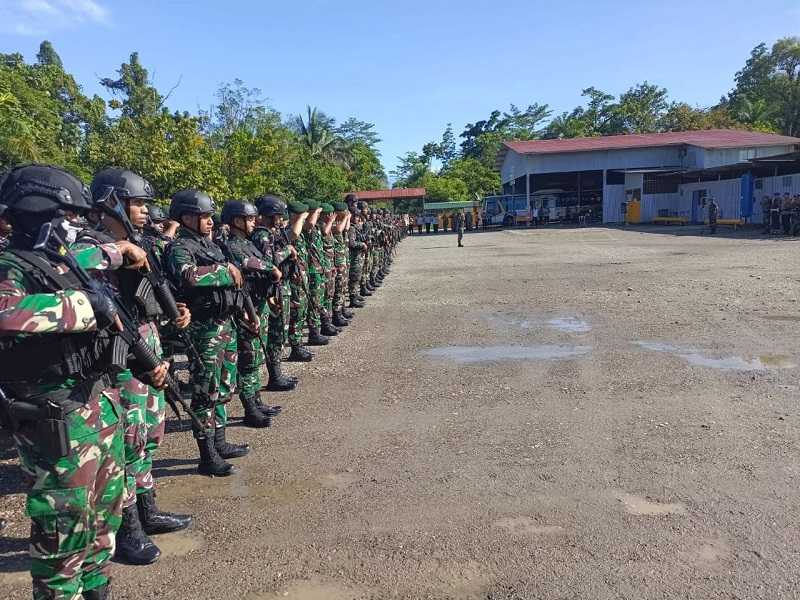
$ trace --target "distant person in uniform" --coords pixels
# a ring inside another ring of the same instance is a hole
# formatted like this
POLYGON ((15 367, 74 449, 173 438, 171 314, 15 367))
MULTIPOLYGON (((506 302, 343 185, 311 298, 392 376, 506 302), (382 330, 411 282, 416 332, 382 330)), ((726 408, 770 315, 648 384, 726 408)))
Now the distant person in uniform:
POLYGON ((454 220, 453 226, 457 233, 458 247, 464 247, 462 242, 464 234, 465 224, 466 219, 463 211, 456 213, 453 218, 454 220))
POLYGON ((422 229, 425 222, 425 219, 423 215, 420 214, 416 216, 416 224, 419 235, 420 234, 422 233, 422 229))
POLYGON ((770 196, 765 194, 761 199, 762 221, 763 229, 763 233, 769 233, 770 229, 770 216, 771 200, 770 196))
POLYGON ((433 217, 430 216, 426 216, 424 220, 425 220, 425 227, 426 233, 430 233, 431 229, 431 225, 432 223, 433 217))
POLYGON ((718 205, 713 197, 710 197, 708 205, 708 214, 710 234, 715 235, 716 231, 719 209, 718 205))

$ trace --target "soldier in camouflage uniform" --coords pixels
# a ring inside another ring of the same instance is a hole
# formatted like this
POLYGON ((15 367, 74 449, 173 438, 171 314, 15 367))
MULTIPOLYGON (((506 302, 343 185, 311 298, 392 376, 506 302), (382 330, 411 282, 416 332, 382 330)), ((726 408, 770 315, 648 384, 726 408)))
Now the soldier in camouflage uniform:
MULTIPOLYGON (((308 249, 305 237, 301 232, 293 242, 296 254, 290 279, 291 289, 290 321, 288 334, 291 350, 288 361, 305 362, 311 360, 312 356, 310 352, 302 346, 303 329, 307 322, 309 280, 307 268, 308 258, 308 249)), ((307 220, 309 211, 307 205, 291 201, 287 206, 290 217, 290 226, 299 220, 303 220, 303 229, 307 220)))
POLYGON ((271 258, 262 253, 250 239, 255 227, 257 208, 249 202, 231 200, 224 204, 221 216, 222 222, 229 226, 229 236, 222 249, 229 261, 238 267, 245 279, 245 302, 252 302, 253 315, 245 314, 247 321, 242 317, 235 317, 238 359, 238 393, 245 411, 244 425, 256 428, 271 426, 271 418, 280 414, 281 407, 265 405, 260 401, 261 387, 261 369, 265 362, 265 349, 269 324, 269 300, 274 296, 274 286, 280 282, 282 274, 273 264, 271 258))
POLYGON ((165 265, 177 292, 176 296, 187 304, 192 314, 189 334, 203 361, 204 371, 195 377, 196 389, 190 405, 205 426, 203 430, 193 429, 200 453, 199 473, 211 476, 226 476, 235 472, 234 467, 222 459, 243 456, 249 452, 249 446, 227 443, 225 434, 227 415, 224 405, 229 400, 235 380, 235 360, 231 353, 235 355, 232 316, 242 309, 240 289, 243 283, 241 273, 237 267, 226 260, 221 250, 209 239, 212 232, 214 207, 211 198, 203 192, 195 190, 183 190, 173 195, 169 217, 181 223, 176 239, 166 248, 165 265))
POLYGON ((338 326, 333 323, 333 300, 335 293, 335 257, 333 231, 333 227, 336 217, 333 205, 328 203, 321 203, 322 211, 321 218, 317 224, 322 247, 321 261, 323 269, 323 288, 321 318, 322 324, 321 334, 326 335, 338 335, 340 328, 350 323, 344 323, 338 326))
POLYGON ((321 234, 316 224, 321 214, 322 205, 312 200, 308 200, 304 202, 309 207, 309 214, 304 224, 303 231, 303 236, 307 250, 308 281, 307 308, 306 321, 308 329, 308 346, 320 346, 329 344, 328 336, 322 333, 323 302, 325 290, 323 256, 323 247, 321 234))
MULTIPOLYGON (((165 429, 165 394, 155 382, 162 382, 170 365, 165 360, 156 372, 141 373, 126 369, 117 376, 123 410, 125 453, 126 492, 123 504, 123 521, 117 537, 115 559, 129 564, 146 565, 158 559, 160 551, 148 536, 182 530, 190 525, 192 517, 160 511, 156 504, 152 473, 153 453, 163 440, 165 429)), ((104 233, 86 230, 78 240, 79 245, 100 244, 106 238, 111 241, 126 240, 143 246, 146 242, 141 233, 149 217, 147 203, 153 199, 153 187, 141 176, 126 169, 110 168, 95 174, 91 187, 92 199, 101 212, 104 233)), ((149 282, 141 271, 123 270, 105 272, 105 277, 139 325, 139 333, 158 357, 163 356, 158 326, 165 316, 149 282)), ((188 326, 191 316, 185 304, 178 304, 180 316, 172 325, 182 329, 188 326)), ((149 260, 159 260, 158 253, 152 252, 149 260)), ((150 269, 159 267, 151 263, 150 269)))
MULTIPOLYGON (((118 393, 112 386, 107 357, 116 321, 115 306, 104 293, 84 288, 75 274, 51 253, 33 249, 41 227, 65 212, 72 215, 91 209, 88 190, 79 180, 62 170, 44 165, 29 165, 11 170, 0 183, 0 202, 5 203, 14 232, 9 249, 0 258, 0 384, 12 402, 2 402, 3 412, 11 425, 22 468, 31 485, 27 494, 26 512, 31 519, 31 570, 34 599, 74 599, 103 600, 109 597, 111 559, 120 522, 124 489, 123 444, 118 393)), ((76 261, 87 270, 126 266, 137 269, 144 264, 144 253, 130 243, 94 246, 76 254, 76 261)))
POLYGON ((347 234, 347 242, 349 253, 349 290, 350 308, 361 308, 365 306, 365 301, 359 291, 362 291, 361 284, 362 273, 364 265, 364 257, 367 247, 363 237, 362 220, 361 213, 354 207, 351 211, 352 218, 347 234))
POLYGON ((346 309, 345 304, 348 294, 347 286, 348 272, 348 254, 347 245, 344 237, 350 214, 345 203, 334 203, 335 213, 332 235, 333 241, 333 297, 332 301, 333 323, 337 327, 349 325, 349 320, 355 315, 346 309))
POLYGON ((258 225, 251 234, 251 240, 264 255, 270 257, 274 265, 279 269, 281 276, 276 288, 276 296, 267 300, 268 320, 268 329, 266 337, 266 364, 269 378, 266 390, 271 391, 290 391, 296 387, 297 379, 283 375, 281 366, 283 350, 288 337, 291 296, 290 272, 296 251, 290 242, 290 237, 296 237, 302 229, 302 220, 295 223, 296 233, 285 229, 285 221, 288 214, 286 204, 276 196, 266 195, 259 198, 256 202, 258 213, 258 225))

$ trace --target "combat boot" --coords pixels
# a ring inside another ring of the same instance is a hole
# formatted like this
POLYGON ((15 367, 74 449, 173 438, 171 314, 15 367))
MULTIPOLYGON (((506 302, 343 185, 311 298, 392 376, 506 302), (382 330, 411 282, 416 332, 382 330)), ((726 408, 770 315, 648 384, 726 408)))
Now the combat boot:
POLYGON ((309 326, 308 343, 309 346, 322 346, 326 345, 330 342, 327 336, 321 335, 319 328, 315 326, 309 326))
POLYGON ((332 324, 337 327, 346 327, 351 323, 345 318, 340 310, 337 310, 333 312, 332 324))
POLYGON ((213 444, 220 457, 224 459, 229 459, 242 457, 248 454, 250 449, 248 444, 235 444, 226 442, 226 427, 215 427, 213 439, 213 444))
POLYGON ((290 353, 286 360, 289 362, 310 362, 314 356, 313 353, 303 346, 299 345, 292 345, 290 353))
POLYGON ((374 277, 370 279, 370 282, 374 289, 381 287, 382 283, 375 278, 374 277))
POLYGON ((372 280, 368 279, 365 285, 365 289, 373 294, 376 290, 375 286, 372 284, 372 280))
POLYGON ((200 461, 198 467, 198 473, 212 477, 216 476, 221 477, 232 475, 238 471, 234 465, 226 462, 222 459, 217 451, 214 441, 214 431, 207 431, 203 436, 196 438, 200 454, 200 461))
POLYGON ((105 584, 91 590, 83 590, 82 595, 84 600, 111 600, 110 584, 105 584))
POLYGON ((320 332, 324 336, 332 337, 333 336, 337 336, 340 332, 332 323, 329 317, 322 318, 322 324, 320 332))
POLYGON ((362 285, 360 289, 360 295, 363 297, 369 297, 373 295, 371 291, 370 292, 366 285, 362 285))
POLYGON ((172 532, 182 530, 188 527, 192 522, 192 517, 188 515, 171 513, 159 510, 156 504, 155 491, 151 489, 143 493, 137 495, 137 505, 140 522, 145 533, 149 535, 154 535, 172 532))
POLYGON ((291 391, 297 386, 297 380, 286 376, 282 374, 280 357, 278 357, 268 359, 266 364, 269 377, 266 391, 291 391))
POLYGON ((343 317, 348 320, 352 320, 354 318, 355 314, 347 308, 343 307, 340 310, 343 317))
POLYGON ((351 296, 350 299, 350 308, 361 308, 365 307, 365 300, 357 296, 351 296))
POLYGON ((114 559, 119 562, 132 565, 148 565, 154 563, 161 555, 160 550, 144 532, 140 523, 138 510, 136 504, 122 509, 122 523, 116 535, 116 543, 114 559))
POLYGON ((255 398, 240 396, 245 412, 245 416, 243 422, 246 426, 253 428, 263 428, 270 427, 272 423, 271 417, 264 414, 258 407, 256 403, 255 398))
POLYGON ((268 417, 274 417, 279 415, 282 411, 282 405, 271 405, 262 403, 260 398, 260 394, 257 394, 254 399, 257 409, 263 414, 268 417))

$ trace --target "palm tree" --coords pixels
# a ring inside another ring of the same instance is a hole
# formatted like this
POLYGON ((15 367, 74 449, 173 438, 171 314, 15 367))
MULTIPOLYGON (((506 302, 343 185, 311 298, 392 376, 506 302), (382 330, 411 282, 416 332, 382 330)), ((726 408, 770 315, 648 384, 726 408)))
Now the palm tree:
POLYGON ((334 120, 328 117, 321 111, 314 107, 307 106, 307 113, 305 121, 302 116, 295 117, 295 128, 301 141, 309 151, 312 156, 330 160, 347 166, 350 161, 349 146, 346 141, 335 133, 333 129, 334 120))

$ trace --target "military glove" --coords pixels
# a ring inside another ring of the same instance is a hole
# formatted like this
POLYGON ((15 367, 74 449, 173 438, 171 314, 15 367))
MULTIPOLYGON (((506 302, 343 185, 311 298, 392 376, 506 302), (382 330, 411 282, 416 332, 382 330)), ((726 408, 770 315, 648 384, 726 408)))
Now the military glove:
POLYGON ((95 289, 86 292, 95 316, 98 330, 106 329, 117 322, 117 310, 113 301, 103 290, 95 289))

